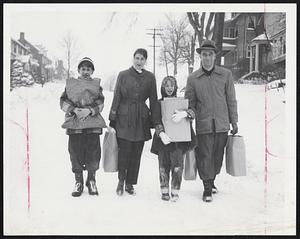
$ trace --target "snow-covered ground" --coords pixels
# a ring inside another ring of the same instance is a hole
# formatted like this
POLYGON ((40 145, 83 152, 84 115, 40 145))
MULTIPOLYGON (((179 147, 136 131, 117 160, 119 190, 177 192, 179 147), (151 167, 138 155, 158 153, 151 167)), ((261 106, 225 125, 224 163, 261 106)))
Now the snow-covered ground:
MULTIPOLYGON (((141 165, 136 197, 126 194, 122 197, 116 196, 117 173, 104 173, 101 167, 96 177, 100 196, 90 196, 85 188, 82 197, 74 198, 70 195, 74 185, 74 177, 72 173, 67 146, 68 138, 61 126, 64 116, 59 107, 59 97, 64 88, 62 83, 47 83, 43 88, 39 85, 31 88, 18 88, 10 93, 10 98, 6 100, 5 128, 4 187, 4 233, 10 235, 21 234, 82 235, 131 234, 161 235, 172 234, 197 235, 220 234, 224 235, 251 234, 295 234, 295 199, 288 196, 287 192, 295 192, 294 184, 290 184, 295 175, 287 175, 290 154, 285 146, 285 106, 277 90, 268 91, 268 120, 271 120, 268 126, 268 145, 270 153, 276 156, 268 155, 267 184, 265 184, 265 144, 264 86, 254 85, 236 85, 239 116, 239 133, 244 136, 246 147, 247 177, 233 177, 227 174, 224 166, 216 181, 219 193, 213 197, 213 203, 205 203, 201 200, 203 187, 198 177, 195 181, 183 181, 179 201, 175 203, 162 201, 160 197, 157 157, 150 153, 151 140, 145 144, 141 165), (30 211, 27 210, 26 146, 25 134, 21 126, 26 126, 26 105, 28 105, 29 121, 30 173, 30 211)), ((104 91, 105 98, 104 118, 107 119, 113 93, 104 91)))

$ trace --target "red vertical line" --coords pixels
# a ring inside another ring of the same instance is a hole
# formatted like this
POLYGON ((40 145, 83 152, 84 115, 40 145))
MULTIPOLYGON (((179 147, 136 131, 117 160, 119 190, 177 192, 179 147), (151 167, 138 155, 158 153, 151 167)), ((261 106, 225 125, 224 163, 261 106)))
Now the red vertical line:
POLYGON ((27 104, 26 113, 26 154, 27 152, 26 156, 27 174, 27 195, 28 195, 27 200, 28 212, 30 209, 30 169, 29 158, 30 160, 29 153, 29 130, 28 113, 28 106, 27 104))
MULTIPOLYGON (((267 126, 268 122, 267 117, 267 82, 265 82, 265 156, 264 173, 264 193, 264 206, 266 209, 267 205, 267 173, 268 167, 267 169, 268 153, 268 140, 267 142, 268 133, 267 126)), ((266 35, 265 15, 266 9, 266 4, 264 4, 264 12, 263 17, 264 31, 266 35)))
MULTIPOLYGON (((267 112, 267 82, 265 82, 265 156, 264 175, 264 207, 266 210, 267 206, 267 185, 268 167, 268 143, 267 139, 268 135, 268 131, 267 127, 268 125, 267 112)), ((266 30, 265 19, 266 8, 266 4, 264 4, 263 21, 264 27, 264 31, 267 36, 266 30)), ((267 234, 267 229, 266 225, 267 223, 265 220, 265 234, 267 234)))

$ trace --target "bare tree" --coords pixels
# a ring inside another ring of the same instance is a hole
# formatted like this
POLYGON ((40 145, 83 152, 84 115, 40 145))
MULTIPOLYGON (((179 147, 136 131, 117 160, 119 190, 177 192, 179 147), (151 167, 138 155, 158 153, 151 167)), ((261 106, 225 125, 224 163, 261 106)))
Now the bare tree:
POLYGON ((186 17, 179 19, 174 18, 170 15, 166 15, 167 20, 167 24, 161 28, 165 29, 164 30, 164 37, 161 38, 163 45, 161 49, 160 61, 167 65, 171 63, 173 66, 173 75, 177 75, 178 64, 185 62, 184 60, 186 44, 187 44, 187 38, 190 34, 187 29, 188 23, 186 17))
POLYGON ((205 25, 206 12, 199 13, 197 12, 187 12, 187 14, 189 21, 195 32, 197 36, 199 46, 200 46, 204 37, 204 35, 207 39, 210 32, 210 30, 211 24, 214 17, 215 13, 211 12, 209 15, 209 17, 206 26, 205 25))
POLYGON ((191 41, 190 46, 188 46, 189 50, 186 50, 186 58, 188 62, 189 66, 189 73, 193 72, 194 63, 195 45, 196 37, 198 40, 198 45, 200 46, 204 37, 208 40, 210 32, 211 25, 215 15, 215 13, 211 12, 207 21, 206 26, 205 23, 206 13, 204 12, 200 13, 196 12, 187 12, 187 15, 190 23, 194 30, 194 36, 191 37, 191 41), (190 57, 188 54, 190 51, 190 57))
POLYGON ((216 44, 217 49, 219 49, 219 52, 216 57, 216 64, 219 65, 221 64, 221 56, 223 40, 224 22, 225 14, 224 12, 220 12, 215 14, 214 24, 213 35, 212 40, 214 40, 216 44))
POLYGON ((65 56, 64 55, 67 68, 67 79, 69 79, 72 71, 72 66, 77 60, 79 56, 78 47, 78 41, 77 39, 71 31, 68 31, 61 41, 61 45, 64 50, 65 56))
POLYGON ((183 58, 183 62, 186 62, 188 65, 188 72, 190 75, 193 71, 194 67, 194 63, 195 57, 194 59, 195 51, 195 46, 196 34, 194 31, 194 34, 188 33, 190 34, 186 34, 185 41, 186 41, 184 45, 183 44, 182 54, 183 58))

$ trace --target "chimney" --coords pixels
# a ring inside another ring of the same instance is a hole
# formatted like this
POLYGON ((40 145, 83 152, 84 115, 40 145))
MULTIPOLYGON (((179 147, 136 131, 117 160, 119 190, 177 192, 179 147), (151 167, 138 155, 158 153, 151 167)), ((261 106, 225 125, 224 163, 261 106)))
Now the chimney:
POLYGON ((25 40, 25 33, 24 32, 20 32, 20 40, 23 41, 25 40))

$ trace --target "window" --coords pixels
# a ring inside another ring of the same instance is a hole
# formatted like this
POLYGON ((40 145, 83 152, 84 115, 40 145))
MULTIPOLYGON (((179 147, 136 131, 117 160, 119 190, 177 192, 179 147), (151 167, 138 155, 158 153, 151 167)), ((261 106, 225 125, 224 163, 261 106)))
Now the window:
POLYGON ((251 45, 249 45, 251 44, 247 45, 247 51, 246 58, 250 58, 251 54, 251 45))
POLYGON ((234 62, 237 62, 238 61, 237 52, 235 49, 234 54, 234 62))
POLYGON ((284 55, 285 53, 286 55, 286 45, 285 36, 282 36, 275 38, 273 41, 272 51, 273 59, 275 59, 284 55))
POLYGON ((256 18, 254 17, 249 16, 248 20, 248 24, 247 28, 249 28, 254 29, 256 24, 256 18))
POLYGON ((233 18, 239 13, 231 13, 231 18, 233 18))
POLYGON ((236 32, 235 28, 229 27, 230 28, 225 28, 224 31, 224 37, 231 38, 235 38, 236 36, 236 32))

